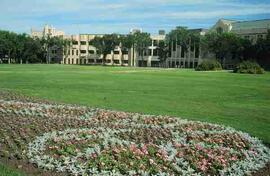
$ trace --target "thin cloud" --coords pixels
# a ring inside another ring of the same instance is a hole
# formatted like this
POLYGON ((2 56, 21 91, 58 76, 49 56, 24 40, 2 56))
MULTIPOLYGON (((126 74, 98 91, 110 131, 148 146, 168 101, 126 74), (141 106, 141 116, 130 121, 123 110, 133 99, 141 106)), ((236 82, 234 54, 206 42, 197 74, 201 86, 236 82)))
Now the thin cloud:
POLYGON ((208 27, 212 24, 219 18, 235 18, 240 17, 245 20, 249 18, 259 18, 262 14, 270 19, 270 3, 263 0, 251 0, 242 1, 238 0, 149 0, 132 0, 128 1, 124 0, 40 0, 0 0, 1 7, 0 16, 0 29, 6 29, 18 32, 29 32, 31 27, 41 27, 45 24, 52 24, 70 33, 77 33, 82 31, 85 33, 88 31, 92 33, 96 30, 96 33, 115 32, 123 33, 129 31, 129 28, 135 27, 139 27, 149 31, 147 32, 154 32, 159 28, 163 28, 169 30, 177 25, 186 25, 190 27, 199 27, 197 26, 208 27))

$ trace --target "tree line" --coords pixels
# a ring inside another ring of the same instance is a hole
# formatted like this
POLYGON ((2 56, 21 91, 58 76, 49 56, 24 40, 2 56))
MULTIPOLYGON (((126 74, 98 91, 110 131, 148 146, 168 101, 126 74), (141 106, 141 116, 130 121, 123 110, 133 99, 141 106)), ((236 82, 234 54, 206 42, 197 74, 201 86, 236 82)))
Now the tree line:
POLYGON ((215 54, 216 59, 223 65, 226 63, 226 59, 231 59, 237 62, 242 62, 247 60, 257 62, 266 69, 270 69, 270 29, 265 38, 263 37, 258 38, 257 41, 253 41, 247 38, 243 38, 233 33, 229 33, 227 32, 223 33, 213 32, 207 33, 205 36, 201 37, 201 45, 205 51, 209 51, 215 54))
MULTIPOLYGON (((172 48, 176 47, 176 45, 180 46, 184 53, 190 53, 191 48, 197 48, 199 53, 210 52, 214 54, 216 59, 222 64, 225 64, 228 58, 239 61, 250 60, 256 61, 266 69, 270 69, 270 30, 269 30, 266 38, 259 38, 256 43, 244 38, 240 37, 233 33, 229 33, 209 32, 205 35, 201 35, 197 32, 183 27, 179 27, 167 33, 165 41, 159 41, 157 49, 159 58, 162 65, 170 56, 172 48)), ((18 34, 6 31, 0 31, 0 59, 6 59, 10 62, 19 63, 57 63, 60 61, 52 60, 51 55, 53 49, 61 50, 64 55, 66 49, 68 49, 72 42, 59 37, 53 37, 33 38, 26 34, 18 34)), ((89 43, 96 47, 99 53, 103 55, 103 63, 105 63, 105 59, 108 54, 118 46, 120 47, 122 51, 131 52, 136 52, 141 58, 143 64, 139 66, 146 66, 144 62, 144 56, 152 42, 151 38, 149 33, 141 32, 136 32, 136 33, 125 35, 113 34, 109 34, 101 36, 97 36, 89 43)), ((134 57, 134 53, 131 55, 134 57)), ((134 63, 134 58, 132 60, 134 63)))
POLYGON ((52 54, 52 50, 58 50, 63 51, 69 43, 69 41, 62 39, 64 38, 58 37, 52 37, 48 36, 41 38, 33 38, 26 34, 25 33, 21 34, 17 34, 13 32, 6 31, 0 30, 0 62, 13 63, 47 63, 58 62, 56 61, 52 61, 51 58, 52 54))

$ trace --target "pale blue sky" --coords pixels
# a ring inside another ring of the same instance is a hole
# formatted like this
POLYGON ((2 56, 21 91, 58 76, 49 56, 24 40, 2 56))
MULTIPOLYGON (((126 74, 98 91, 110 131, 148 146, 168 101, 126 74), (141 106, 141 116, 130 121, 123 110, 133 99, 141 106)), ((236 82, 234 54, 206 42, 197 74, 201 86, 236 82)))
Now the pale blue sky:
POLYGON ((222 18, 238 20, 249 20, 270 18, 270 0, 215 0, 126 0, 0 0, 0 29, 9 30, 16 32, 25 32, 29 34, 31 27, 40 29, 46 24, 52 24, 57 28, 63 30, 68 34, 89 33, 127 33, 132 28, 143 28, 144 32, 157 33, 158 29, 165 29, 167 32, 176 26, 186 26, 190 28, 210 28, 218 19, 222 18))

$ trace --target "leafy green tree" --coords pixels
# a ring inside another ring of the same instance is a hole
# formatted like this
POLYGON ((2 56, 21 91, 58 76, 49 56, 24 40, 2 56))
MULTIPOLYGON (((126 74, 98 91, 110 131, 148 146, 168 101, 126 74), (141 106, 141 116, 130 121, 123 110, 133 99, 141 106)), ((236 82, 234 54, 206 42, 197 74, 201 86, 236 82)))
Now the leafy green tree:
POLYGON ((49 64, 52 62, 54 63, 58 63, 61 61, 53 59, 55 60, 52 61, 52 52, 54 51, 58 51, 61 57, 62 56, 63 56, 66 50, 70 44, 70 41, 57 36, 53 37, 49 36, 44 36, 40 41, 42 44, 46 54, 46 63, 49 64))
POLYGON ((134 48, 138 53, 141 57, 141 62, 142 64, 140 65, 139 63, 139 66, 145 67, 146 66, 144 62, 144 53, 147 52, 148 48, 151 44, 152 41, 149 33, 141 32, 137 32, 133 34, 132 33, 131 41, 133 42, 133 46, 134 48))
MULTIPOLYGON (((134 40, 133 35, 129 34, 127 35, 122 35, 119 37, 120 45, 122 53, 126 52, 129 53, 134 44, 134 40)), ((123 53, 122 55, 122 64, 123 62, 123 53)), ((131 62, 130 64, 132 65, 131 62)))
POLYGON ((168 57, 170 51, 168 43, 165 41, 161 40, 158 45, 158 58, 159 56, 160 63, 164 68, 165 64, 165 63, 168 57))
POLYGON ((259 39, 254 47, 255 47, 256 55, 257 62, 265 68, 265 69, 270 70, 270 31, 269 29, 266 37, 267 38, 263 38, 259 39))
POLYGON ((169 43, 171 49, 172 47, 174 51, 176 47, 176 45, 180 45, 183 51, 183 52, 187 52, 188 49, 190 45, 190 40, 191 38, 190 33, 186 27, 177 27, 177 28, 173 30, 167 35, 167 39, 169 43))
POLYGON ((91 39, 90 44, 94 46, 102 55, 102 60, 103 66, 106 62, 106 56, 111 53, 111 51, 115 49, 115 47, 119 45, 120 42, 119 37, 117 34, 111 34, 109 35, 105 35, 101 37, 97 36, 92 40, 91 39))
POLYGON ((185 27, 181 27, 181 26, 173 30, 168 34, 167 33, 166 40, 168 42, 166 42, 169 47, 169 52, 174 51, 176 51, 177 46, 180 46, 181 48, 181 56, 185 55, 185 53, 188 53, 188 58, 191 58, 191 50, 195 50, 195 52, 200 53, 201 37, 199 33, 195 31, 189 30, 185 27))
POLYGON ((246 42, 235 34, 233 33, 226 33, 228 32, 222 33, 217 33, 213 32, 207 34, 204 39, 204 43, 208 46, 204 47, 207 48, 209 51, 214 53, 217 59, 221 62, 223 66, 226 64, 226 59, 230 58, 234 60, 237 59, 241 59, 243 54, 244 48, 243 43, 246 42))

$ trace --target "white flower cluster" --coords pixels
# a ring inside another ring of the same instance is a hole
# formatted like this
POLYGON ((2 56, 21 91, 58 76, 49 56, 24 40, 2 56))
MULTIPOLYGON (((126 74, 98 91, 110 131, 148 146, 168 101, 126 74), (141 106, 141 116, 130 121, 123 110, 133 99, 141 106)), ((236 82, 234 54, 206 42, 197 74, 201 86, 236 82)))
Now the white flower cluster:
POLYGON ((20 116, 32 116, 50 118, 50 117, 71 118, 89 119, 90 118, 96 113, 97 109, 85 107, 85 106, 60 105, 54 104, 55 105, 49 104, 34 103, 28 102, 8 101, 0 100, 0 113, 5 114, 12 114, 20 116))
MULTIPOLYGON (((80 163, 77 159, 83 157, 87 158, 93 154, 99 155, 102 149, 109 147, 118 146, 129 147, 132 143, 140 147, 144 145, 143 143, 136 144, 132 141, 125 140, 118 138, 118 134, 122 132, 125 133, 130 132, 135 129, 126 128, 128 129, 113 129, 102 127, 97 128, 81 129, 70 129, 58 132, 46 133, 42 136, 36 138, 36 140, 29 144, 28 152, 28 156, 31 162, 37 164, 39 167, 47 169, 53 169, 60 172, 68 172, 74 175, 122 175, 118 172, 114 171, 100 171, 96 168, 89 168, 86 163, 80 163), (81 133, 88 133, 92 131, 98 132, 84 136, 83 140, 89 140, 96 138, 102 139, 102 142, 97 144, 93 147, 87 148, 84 151, 80 152, 75 156, 65 156, 62 160, 56 159, 51 156, 44 153, 46 149, 46 142, 55 138, 66 141, 74 139, 78 140, 82 140, 80 136, 81 133)), ((243 160, 239 160, 229 167, 219 171, 219 175, 244 175, 255 171, 265 166, 266 163, 270 161, 270 150, 266 147, 257 139, 249 136, 248 134, 234 130, 233 128, 210 124, 209 123, 195 122, 179 119, 173 123, 165 124, 162 128, 157 125, 152 125, 140 123, 134 123, 138 118, 138 114, 135 114, 132 124, 130 120, 125 119, 125 120, 114 122, 117 124, 132 126, 136 129, 151 128, 170 129, 173 135, 174 141, 186 145, 194 146, 195 145, 194 141, 187 142, 187 135, 206 134, 237 134, 247 140, 251 146, 256 152, 256 156, 248 150, 242 149, 242 151, 247 157, 243 160), (184 133, 179 132, 174 128, 186 125, 194 125, 206 125, 211 127, 214 129, 206 129, 204 128, 184 133), (219 128, 222 130, 215 130, 215 128, 219 128)), ((168 161, 172 161, 175 169, 176 170, 183 175, 202 175, 204 174, 193 169, 190 162, 183 158, 176 157, 177 151, 171 141, 158 145, 159 148, 165 150, 168 154, 168 161)), ((149 172, 145 171, 139 171, 140 173, 130 169, 129 175, 149 175, 149 172)), ((202 142, 199 144, 204 148, 214 148, 218 149, 222 147, 217 144, 213 145, 209 145, 202 142)), ((239 153, 235 149, 231 148, 227 152, 234 153, 239 153)), ((168 174, 160 172, 158 175, 168 175, 168 174)), ((150 116, 142 116, 140 118, 147 118, 150 116)))
MULTIPOLYGON (((245 133, 236 130, 232 128, 208 123, 198 122, 169 117, 137 114, 128 113, 96 109, 80 106, 35 103, 31 103, 12 101, 6 101, 0 100, 0 114, 11 114, 20 117, 62 118, 63 120, 67 118, 75 118, 87 122, 91 121, 88 128, 67 129, 63 131, 57 131, 46 133, 38 137, 28 145, 27 156, 31 163, 35 163, 41 168, 69 173, 73 175, 121 175, 120 171, 112 170, 101 170, 96 167, 89 167, 89 161, 93 155, 100 156, 105 149, 118 147, 128 149, 132 146, 136 148, 142 148, 149 143, 144 141, 144 137, 152 138, 159 141, 154 145, 166 154, 166 161, 168 161, 176 172, 186 176, 193 175, 207 175, 203 170, 210 166, 205 163, 198 168, 193 166, 199 163, 193 163, 193 161, 201 161, 197 158, 189 160, 183 156, 179 155, 186 150, 178 151, 184 148, 192 149, 187 152, 194 152, 201 151, 213 155, 216 151, 217 155, 224 155, 220 160, 225 163, 224 167, 215 173, 223 176, 246 175, 257 171, 265 166, 265 164, 270 162, 270 150, 259 140, 245 133), (58 157, 53 156, 48 150, 54 140, 56 145, 58 145, 57 141, 63 142, 80 141, 98 141, 91 145, 75 152, 75 154, 65 155, 58 157), (226 164, 226 156, 229 156, 234 159, 226 164), (232 156, 242 156, 238 158, 232 156), (160 131, 162 135, 158 136, 160 131), (221 154, 218 151, 224 152, 221 154)), ((128 172, 129 175, 152 175, 147 169, 135 170, 131 168, 128 172)), ((160 169, 157 175, 168 175, 172 174, 160 169)), ((199 153, 192 153, 191 156, 197 157, 199 153)), ((150 158, 151 162, 155 161, 150 158)))

